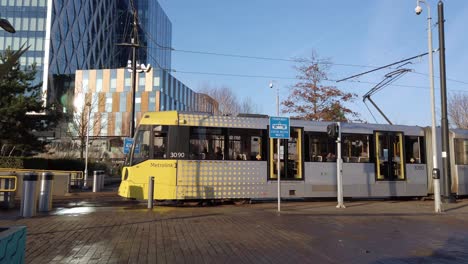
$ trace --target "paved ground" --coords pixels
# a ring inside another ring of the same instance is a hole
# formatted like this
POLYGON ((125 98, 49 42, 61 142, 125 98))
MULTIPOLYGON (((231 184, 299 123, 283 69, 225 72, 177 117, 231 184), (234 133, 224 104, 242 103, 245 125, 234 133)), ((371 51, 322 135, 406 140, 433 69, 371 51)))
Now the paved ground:
POLYGON ((97 196, 82 194, 57 201, 57 208, 50 214, 27 219, 16 218, 16 212, 1 211, 0 226, 23 225, 28 227, 26 263, 468 263, 468 199, 446 207, 444 214, 433 214, 433 201, 364 201, 346 202, 347 209, 335 209, 335 202, 293 202, 283 203, 283 213, 277 214, 275 203, 263 203, 239 206, 229 205, 193 207, 159 206, 151 210, 145 209, 145 205, 122 200, 113 194, 101 194, 97 196))

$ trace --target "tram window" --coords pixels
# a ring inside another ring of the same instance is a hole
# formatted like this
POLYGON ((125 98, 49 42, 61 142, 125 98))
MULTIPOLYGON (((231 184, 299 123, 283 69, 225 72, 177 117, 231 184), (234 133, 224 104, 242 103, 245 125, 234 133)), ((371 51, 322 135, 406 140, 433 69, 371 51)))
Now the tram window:
POLYGON ((335 140, 331 139, 326 133, 310 132, 305 132, 306 143, 305 156, 305 162, 324 162, 326 161, 331 162, 336 162, 336 144, 335 140))
POLYGON ((370 146, 371 142, 370 141, 372 136, 363 134, 343 134, 342 139, 342 156, 343 162, 356 163, 365 163, 370 162, 370 146))
POLYGON ((137 132, 137 135, 135 139, 135 143, 132 149, 133 153, 132 158, 132 164, 136 164, 144 161, 150 158, 150 141, 151 133, 150 126, 140 126, 137 132))
POLYGON ((191 126, 190 135, 190 144, 189 149, 190 155, 190 159, 211 160, 224 160, 224 129, 220 128, 193 127, 191 126))
POLYGON ((166 158, 167 136, 167 127, 165 126, 155 126, 153 129, 153 133, 154 137, 153 142, 153 158, 157 159, 166 158))
POLYGON ((228 137, 229 141, 228 146, 229 147, 228 154, 228 160, 266 160, 266 158, 263 154, 262 147, 264 143, 262 141, 262 130, 242 129, 230 129, 228 132, 229 136, 228 137))
POLYGON ((468 165, 468 140, 466 139, 454 139, 455 155, 455 164, 458 165, 468 165))
POLYGON ((425 164, 425 158, 424 160, 425 155, 424 146, 424 137, 412 136, 406 136, 405 139, 405 151, 406 163, 413 164, 425 164))

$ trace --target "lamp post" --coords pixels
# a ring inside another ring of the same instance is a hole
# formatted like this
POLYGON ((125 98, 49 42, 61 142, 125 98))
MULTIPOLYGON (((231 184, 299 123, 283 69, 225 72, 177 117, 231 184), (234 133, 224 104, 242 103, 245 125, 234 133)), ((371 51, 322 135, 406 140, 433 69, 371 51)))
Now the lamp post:
MULTIPOLYGON (((281 175, 280 168, 280 144, 281 140, 279 137, 277 140, 277 173, 278 177, 277 182, 277 192, 278 202, 277 200, 278 206, 278 212, 282 211, 281 210, 281 186, 280 179, 281 175)), ((277 92, 276 99, 276 114, 279 118, 280 113, 279 108, 279 87, 276 87, 277 92)), ((271 87, 269 88, 273 88, 273 82, 271 82, 269 86, 271 87)))
POLYGON ((414 12, 418 15, 422 13, 422 8, 420 5, 421 2, 425 4, 427 8, 427 19, 428 41, 429 70, 429 80, 430 86, 431 104, 432 120, 431 135, 432 147, 433 169, 432 173, 433 177, 434 197, 435 207, 435 212, 441 213, 440 183, 439 177, 440 173, 438 167, 437 151, 436 128, 435 94, 434 82, 433 63, 433 58, 432 35, 432 21, 430 9, 430 5, 424 0, 417 0, 417 5, 414 12))
POLYGON ((4 18, 0 19, 0 27, 6 31, 10 33, 16 33, 16 30, 15 29, 7 19, 2 19, 4 18))
POLYGON ((83 185, 86 190, 87 186, 88 170, 88 157, 89 139, 89 128, 90 124, 91 108, 91 103, 87 102, 85 106, 88 108, 88 115, 86 127, 86 136, 85 155, 85 166, 84 177, 84 181, 83 185))

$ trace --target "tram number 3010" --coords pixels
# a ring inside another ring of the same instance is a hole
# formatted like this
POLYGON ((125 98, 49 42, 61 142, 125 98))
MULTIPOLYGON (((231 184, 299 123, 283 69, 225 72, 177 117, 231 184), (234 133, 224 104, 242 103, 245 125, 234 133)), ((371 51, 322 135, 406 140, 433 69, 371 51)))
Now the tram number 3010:
POLYGON ((185 157, 185 153, 183 152, 171 152, 170 154, 170 158, 183 158, 185 157))

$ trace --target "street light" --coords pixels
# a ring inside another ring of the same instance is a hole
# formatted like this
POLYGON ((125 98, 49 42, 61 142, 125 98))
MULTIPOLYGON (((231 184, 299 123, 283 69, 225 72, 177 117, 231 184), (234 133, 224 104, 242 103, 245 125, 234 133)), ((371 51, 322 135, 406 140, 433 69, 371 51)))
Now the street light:
POLYGON ((89 138, 89 128, 90 124, 91 108, 91 103, 89 102, 87 102, 85 106, 88 108, 88 117, 86 127, 86 137, 85 156, 85 164, 84 181, 83 185, 85 189, 87 188, 88 170, 88 156, 89 138))
MULTIPOLYGON (((281 207, 280 203, 281 197, 281 191, 280 178, 281 174, 280 169, 280 138, 278 138, 277 141, 277 173, 278 177, 277 182, 277 189, 278 195, 277 193, 278 199, 278 212, 280 212, 280 207, 281 207)), ((279 86, 277 87, 276 106, 276 114, 279 118, 280 114, 279 108, 280 110, 279 103, 279 86)), ((272 81, 269 86, 271 88, 275 87, 274 86, 272 81)))
POLYGON ((2 19, 4 18, 0 19, 0 27, 6 31, 10 33, 16 33, 16 31, 9 21, 6 19, 2 19))
POLYGON ((417 0, 417 5, 415 9, 415 14, 420 15, 423 10, 420 4, 421 2, 425 4, 427 8, 427 12, 428 16, 427 18, 428 36, 429 76, 430 88, 431 101, 432 119, 432 126, 431 131, 433 151, 432 155, 433 159, 433 182, 434 192, 435 212, 441 212, 440 187, 440 181, 438 178, 440 174, 438 167, 437 152, 436 129, 436 122, 435 99, 434 77, 433 68, 433 59, 432 36, 432 21, 430 9, 430 5, 424 0, 417 0))

